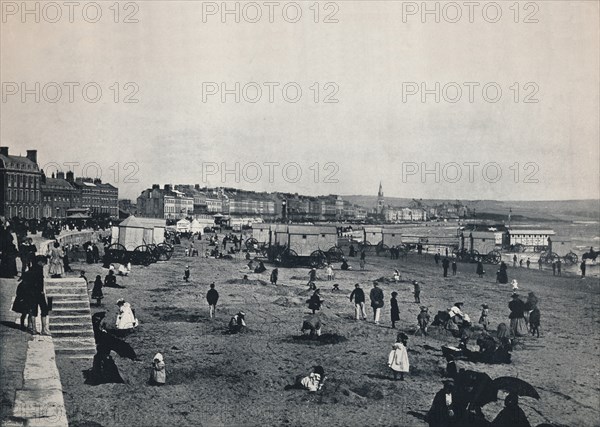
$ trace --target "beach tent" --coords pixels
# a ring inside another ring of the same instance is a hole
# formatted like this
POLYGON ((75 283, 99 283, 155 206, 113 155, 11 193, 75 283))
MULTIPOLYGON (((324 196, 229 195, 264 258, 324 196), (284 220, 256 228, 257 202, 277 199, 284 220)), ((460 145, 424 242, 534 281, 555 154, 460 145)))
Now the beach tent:
POLYGON ((176 225, 178 233, 179 232, 189 232, 191 229, 191 222, 185 219, 182 219, 178 221, 176 225))
POLYGON ((190 227, 190 231, 193 233, 198 233, 202 234, 204 229, 204 226, 196 219, 194 219, 191 224, 190 227))

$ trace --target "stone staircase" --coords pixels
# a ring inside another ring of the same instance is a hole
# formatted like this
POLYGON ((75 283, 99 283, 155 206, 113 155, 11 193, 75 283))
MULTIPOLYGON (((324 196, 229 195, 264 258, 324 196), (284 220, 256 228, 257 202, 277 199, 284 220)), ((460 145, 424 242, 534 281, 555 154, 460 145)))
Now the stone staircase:
POLYGON ((96 352, 87 285, 83 279, 65 278, 62 279, 45 279, 47 297, 53 297, 53 306, 50 315, 50 322, 49 327, 52 334, 57 357, 80 358, 92 358, 96 352))

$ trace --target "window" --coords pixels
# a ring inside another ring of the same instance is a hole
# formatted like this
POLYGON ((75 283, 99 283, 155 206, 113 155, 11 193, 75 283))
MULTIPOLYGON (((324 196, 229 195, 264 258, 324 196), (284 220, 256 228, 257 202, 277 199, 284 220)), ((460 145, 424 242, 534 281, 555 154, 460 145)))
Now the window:
POLYGON ((302 239, 307 239, 307 235, 302 235, 302 239))
POLYGON ((326 237, 325 234, 321 234, 321 237, 324 238, 326 237))

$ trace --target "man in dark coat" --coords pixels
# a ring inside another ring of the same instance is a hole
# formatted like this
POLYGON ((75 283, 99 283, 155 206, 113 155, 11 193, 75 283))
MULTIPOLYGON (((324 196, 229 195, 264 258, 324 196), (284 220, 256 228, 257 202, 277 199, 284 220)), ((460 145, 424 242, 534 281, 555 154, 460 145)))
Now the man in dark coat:
POLYGON ((477 263, 476 274, 481 278, 482 278, 484 273, 485 273, 482 261, 478 261, 477 263))
POLYGON ((215 288, 215 284, 211 282, 209 291, 207 292, 206 299, 209 305, 209 315, 211 319, 215 318, 216 307, 219 297, 219 295, 215 288))
POLYGON ((461 411, 457 401, 453 379, 447 379, 443 380, 444 387, 441 390, 437 392, 433 400, 432 406, 427 414, 427 422, 430 427, 451 427, 460 425, 461 411))
POLYGON ((356 283, 355 288, 350 295, 350 301, 354 301, 355 307, 355 316, 356 320, 359 320, 359 316, 362 315, 364 321, 366 319, 365 304, 365 296, 364 291, 360 288, 360 284, 356 283))
POLYGON ((276 268, 274 268, 271 273, 270 278, 270 283, 274 285, 277 285, 278 277, 278 269, 276 268))
POLYGON ((373 287, 370 292, 371 307, 373 308, 374 323, 379 324, 381 308, 384 306, 384 295, 382 290, 378 286, 376 282, 374 282, 373 287))
POLYGON ((584 277, 585 279, 586 271, 586 262, 587 261, 583 260, 580 265, 581 275, 582 280, 584 277))
POLYGON ((457 273, 457 264, 456 259, 453 258, 451 266, 452 268, 452 274, 454 277, 457 273))
POLYGON ((518 396, 515 394, 509 394, 505 400, 505 406, 502 410, 491 423, 492 427, 504 427, 508 426, 513 427, 531 427, 531 426, 524 412, 518 405, 518 396))
POLYGON ((449 265, 450 267, 450 262, 448 258, 446 257, 442 260, 443 272, 443 277, 447 277, 448 271, 449 265))

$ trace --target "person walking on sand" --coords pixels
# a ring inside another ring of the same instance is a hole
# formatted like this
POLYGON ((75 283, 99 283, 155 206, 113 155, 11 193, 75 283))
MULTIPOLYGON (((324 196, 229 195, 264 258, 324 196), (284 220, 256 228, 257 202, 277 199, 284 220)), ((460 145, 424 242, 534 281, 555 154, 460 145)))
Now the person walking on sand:
POLYGON ((183 279, 186 281, 184 282, 189 282, 190 276, 190 271, 189 266, 186 266, 186 270, 185 268, 183 279))
POLYGON ((485 273, 482 261, 481 260, 477 262, 476 273, 480 279, 481 278, 482 278, 485 273))
POLYGON ((271 273, 270 278, 270 283, 274 285, 277 285, 278 277, 278 268, 274 268, 271 273))
POLYGON ((529 256, 526 261, 527 270, 528 268, 529 270, 531 262, 529 256))
POLYGON ((586 263, 585 259, 581 262, 580 266, 581 274, 581 279, 584 279, 586 274, 586 263))
POLYGON ((400 320, 398 303, 396 298, 398 294, 397 292, 392 292, 390 302, 391 318, 392 328, 395 329, 395 323, 399 321, 400 320))
POLYGON ((215 288, 215 284, 211 282, 210 287, 210 288, 207 293, 206 298, 207 301, 209 305, 209 316, 212 320, 213 319, 215 318, 216 310, 216 306, 219 298, 219 294, 215 288))
POLYGON ((556 276, 556 268, 557 264, 555 260, 554 262, 553 260, 552 265, 553 276, 556 276))
POLYGON ((350 295, 350 301, 354 301, 355 309, 355 319, 359 321, 359 316, 362 316, 363 320, 367 320, 367 316, 365 310, 365 296, 364 291, 360 288, 360 284, 356 283, 355 288, 350 295))
POLYGON ((373 287, 370 292, 371 306, 373 310, 373 318, 375 324, 379 324, 380 318, 381 309, 384 305, 384 295, 382 290, 378 287, 377 282, 373 282, 373 287))
POLYGON ((510 324, 510 329, 512 337, 524 336, 523 332, 525 328, 525 320, 524 316, 525 308, 525 304, 520 298, 518 294, 514 293, 512 296, 512 300, 509 302, 510 316, 509 314, 510 324))
POLYGON ((309 309, 312 310, 312 314, 315 314, 321 307, 324 301, 320 293, 320 289, 316 289, 311 297, 307 300, 308 306, 309 309))
POLYGON ((409 372, 409 361, 406 347, 408 338, 404 333, 400 333, 397 338, 397 342, 393 345, 388 357, 388 367, 392 369, 394 380, 398 380, 398 375, 401 381, 404 381, 404 374, 409 372))
POLYGON ((442 260, 443 272, 443 277, 447 277, 448 273, 448 269, 450 265, 450 262, 448 258, 446 257, 442 260))
POLYGON ((332 281, 333 279, 333 268, 331 264, 328 264, 326 268, 327 279, 328 281, 332 281))
POLYGON ((514 254, 513 257, 513 267, 517 267, 517 263, 518 259, 516 254, 514 254))
POLYGON ((562 263, 560 259, 558 259, 556 263, 557 271, 557 275, 559 276, 563 275, 561 273, 562 263))
POLYGON ((317 278, 317 275, 316 268, 311 268, 310 272, 309 270, 309 275, 308 284, 316 282, 317 278))
POLYGON ((452 271, 452 275, 455 276, 456 276, 457 272, 457 263, 455 258, 453 258, 452 261, 451 267, 452 271))
POLYGON ((538 268, 540 271, 544 269, 542 267, 543 263, 543 260, 541 256, 538 259, 538 268))
POLYGON ((366 260, 366 256, 365 251, 362 251, 360 256, 360 260, 359 264, 362 271, 363 270, 365 269, 366 260))
POLYGON ((420 304, 420 293, 421 291, 419 282, 415 280, 416 281, 413 281, 415 303, 420 304))

